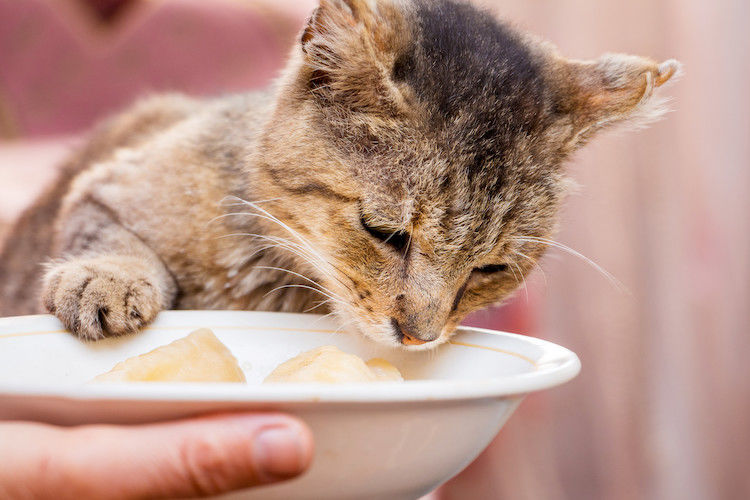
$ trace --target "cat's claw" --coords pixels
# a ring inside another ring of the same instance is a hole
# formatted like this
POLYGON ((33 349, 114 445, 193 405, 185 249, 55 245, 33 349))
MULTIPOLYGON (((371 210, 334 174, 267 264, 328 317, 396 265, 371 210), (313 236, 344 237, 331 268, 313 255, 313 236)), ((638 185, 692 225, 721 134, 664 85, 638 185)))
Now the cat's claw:
POLYGON ((153 319, 162 308, 162 296, 149 275, 148 268, 133 257, 98 257, 89 259, 74 260, 54 265, 46 275, 43 294, 43 304, 48 311, 58 317, 68 329, 83 339, 95 340, 110 336, 116 336, 136 332, 153 319))

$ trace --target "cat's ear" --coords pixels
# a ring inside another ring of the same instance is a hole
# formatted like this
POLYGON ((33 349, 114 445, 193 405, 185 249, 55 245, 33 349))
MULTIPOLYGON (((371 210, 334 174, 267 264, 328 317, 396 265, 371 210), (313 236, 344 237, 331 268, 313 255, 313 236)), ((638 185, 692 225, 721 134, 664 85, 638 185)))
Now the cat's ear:
POLYGON ((370 24, 373 19, 373 10, 367 0, 320 0, 319 7, 315 9, 304 30, 301 38, 302 48, 306 53, 317 45, 335 43, 336 36, 355 28, 361 23, 370 24))
POLYGON ((308 63, 319 66, 323 69, 334 69, 342 54, 349 46, 365 37, 374 28, 375 16, 374 9, 367 0, 320 0, 319 7, 314 11, 307 24, 300 39, 302 50, 308 63))
POLYGON ((327 99, 364 107, 387 101, 393 91, 384 80, 387 68, 392 65, 395 51, 403 45, 405 36, 404 18, 391 2, 376 2, 372 0, 320 0, 320 5, 312 15, 301 36, 300 40, 304 63, 301 75, 308 89, 327 99))
POLYGON ((647 58, 620 54, 607 54, 595 61, 563 60, 557 73, 560 77, 560 96, 557 109, 570 118, 573 129, 572 143, 580 143, 602 128, 617 124, 623 124, 631 126, 642 126, 659 119, 667 110, 665 104, 666 100, 655 95, 655 89, 663 85, 681 72, 681 64, 675 60, 669 60, 660 64, 647 58))

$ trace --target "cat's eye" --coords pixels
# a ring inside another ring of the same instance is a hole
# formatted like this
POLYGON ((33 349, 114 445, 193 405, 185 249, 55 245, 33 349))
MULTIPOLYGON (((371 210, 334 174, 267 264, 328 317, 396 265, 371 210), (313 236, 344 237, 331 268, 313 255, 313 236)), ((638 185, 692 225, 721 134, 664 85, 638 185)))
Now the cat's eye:
POLYGON ((402 250, 407 247, 409 240, 409 234, 404 231, 389 231, 388 229, 375 227, 371 225, 367 221, 362 215, 360 219, 361 224, 366 231, 373 237, 390 246, 397 250, 402 250))
POLYGON ((491 264, 493 265, 488 265, 474 269, 473 272, 478 274, 485 275, 489 275, 507 271, 509 266, 506 264, 491 264))

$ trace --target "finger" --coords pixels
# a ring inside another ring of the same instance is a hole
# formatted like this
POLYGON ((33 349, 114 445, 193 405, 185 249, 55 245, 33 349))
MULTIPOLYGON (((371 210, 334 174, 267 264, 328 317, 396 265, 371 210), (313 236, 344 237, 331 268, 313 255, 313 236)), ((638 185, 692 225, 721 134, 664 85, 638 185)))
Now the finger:
MULTIPOLYGON (((208 496, 291 478, 301 473, 308 467, 312 457, 312 438, 308 428, 296 418, 274 414, 238 414, 198 418, 177 422, 127 427, 107 426, 92 426, 61 430, 44 426, 45 445, 36 447, 36 453, 24 453, 27 467, 13 466, 43 496, 50 494, 55 497, 116 499, 125 498, 161 498, 208 496)), ((34 441, 38 429, 26 430, 26 442, 34 441)), ((2 450, 2 456, 8 456, 13 451, 2 450)))

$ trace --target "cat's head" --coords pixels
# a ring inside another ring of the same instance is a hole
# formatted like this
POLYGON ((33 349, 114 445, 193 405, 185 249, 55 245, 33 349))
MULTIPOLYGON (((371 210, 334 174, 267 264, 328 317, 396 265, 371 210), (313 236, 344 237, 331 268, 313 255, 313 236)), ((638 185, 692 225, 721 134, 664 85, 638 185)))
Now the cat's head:
POLYGON ((261 197, 278 198, 264 206, 303 238, 304 243, 282 232, 312 264, 306 268, 333 297, 329 305, 344 320, 368 336, 387 343, 427 348, 446 340, 466 314, 502 300, 517 288, 541 254, 555 229, 558 209, 569 183, 561 164, 574 150, 599 130, 618 123, 641 124, 661 116, 664 107, 651 94, 680 68, 674 60, 659 64, 646 58, 609 54, 594 62, 563 59, 554 48, 516 30, 468 4, 445 0, 322 0, 300 37, 300 42, 280 84, 276 109, 261 141, 261 197))

